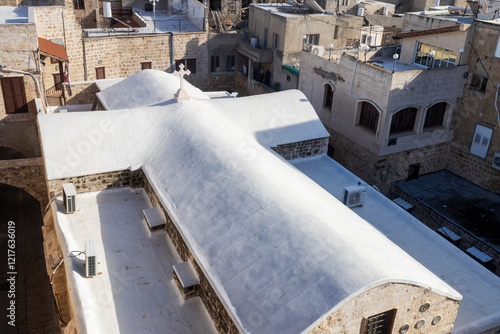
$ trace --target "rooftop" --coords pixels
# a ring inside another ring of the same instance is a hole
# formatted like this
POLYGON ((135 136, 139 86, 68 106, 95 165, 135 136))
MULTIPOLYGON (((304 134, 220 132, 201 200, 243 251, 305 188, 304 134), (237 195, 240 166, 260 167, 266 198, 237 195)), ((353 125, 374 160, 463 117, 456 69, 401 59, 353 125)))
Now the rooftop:
POLYGON ((67 257, 64 263, 67 276, 68 289, 71 295, 72 305, 75 316, 78 332, 87 333, 186 333, 217 333, 211 319, 199 298, 183 300, 172 277, 174 264, 182 262, 179 258, 164 230, 150 233, 143 218, 142 210, 150 208, 151 204, 142 189, 122 188, 79 194, 77 198, 77 213, 65 215, 61 196, 51 204, 56 216, 56 232, 64 254, 85 249, 85 240, 93 239, 96 253, 98 275, 92 278, 85 278, 84 257, 67 257))
POLYGON ((276 15, 284 17, 295 17, 299 16, 303 17, 306 14, 310 16, 317 16, 332 17, 333 14, 329 13, 321 13, 307 8, 302 6, 297 6, 286 3, 252 3, 251 6, 254 6, 276 15))
MULTIPOLYGON (((500 278, 492 273, 445 239, 440 235, 430 229, 400 207, 367 184, 364 205, 352 208, 355 213, 367 221, 410 255, 454 288, 463 296, 452 333, 459 334, 482 333, 485 329, 500 325, 500 278)), ((312 179, 340 201, 344 187, 364 182, 329 157, 324 156, 305 159, 299 159, 292 161, 293 165, 312 179)), ((415 180, 410 182, 409 187, 420 196, 433 198, 440 197, 442 192, 435 188, 438 183, 444 189, 451 189, 447 194, 444 190, 445 197, 470 198, 470 184, 464 187, 462 182, 448 176, 435 176, 441 181, 436 184, 432 181, 426 183, 415 180)), ((498 203, 498 196, 492 198, 490 193, 475 190, 475 203, 483 201, 482 206, 495 207, 494 211, 486 210, 490 216, 497 212, 497 224, 500 210, 498 203), (495 200, 497 204, 491 203, 490 200, 495 200)), ((449 207, 449 211, 460 210, 458 205, 453 208, 449 207)), ((459 201, 464 207, 469 205, 459 201)))
POLYGON ((420 176, 416 179, 405 181, 400 181, 395 184, 399 189, 455 224, 475 235, 476 237, 500 251, 500 195, 488 191, 446 170, 420 176))
POLYGON ((0 6, 0 24, 13 24, 28 23, 28 6, 9 7, 11 6, 0 6))

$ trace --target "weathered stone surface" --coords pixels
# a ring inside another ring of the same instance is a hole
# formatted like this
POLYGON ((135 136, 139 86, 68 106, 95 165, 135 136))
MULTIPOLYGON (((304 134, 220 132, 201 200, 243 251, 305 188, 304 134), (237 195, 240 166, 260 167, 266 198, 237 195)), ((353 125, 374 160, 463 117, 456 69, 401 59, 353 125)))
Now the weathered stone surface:
POLYGON ((280 145, 276 147, 272 147, 272 149, 286 160, 292 160, 298 158, 305 158, 326 153, 328 144, 328 138, 321 138, 312 140, 288 144, 280 145))

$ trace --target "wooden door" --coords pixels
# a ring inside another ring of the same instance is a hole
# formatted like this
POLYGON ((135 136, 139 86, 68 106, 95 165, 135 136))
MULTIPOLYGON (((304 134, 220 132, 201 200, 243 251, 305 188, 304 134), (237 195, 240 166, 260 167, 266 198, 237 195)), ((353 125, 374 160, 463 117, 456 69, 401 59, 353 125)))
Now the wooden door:
POLYGON ((23 77, 5 77, 1 79, 2 92, 6 111, 7 114, 20 113, 24 113, 28 112, 28 107, 26 98, 24 82, 23 77))

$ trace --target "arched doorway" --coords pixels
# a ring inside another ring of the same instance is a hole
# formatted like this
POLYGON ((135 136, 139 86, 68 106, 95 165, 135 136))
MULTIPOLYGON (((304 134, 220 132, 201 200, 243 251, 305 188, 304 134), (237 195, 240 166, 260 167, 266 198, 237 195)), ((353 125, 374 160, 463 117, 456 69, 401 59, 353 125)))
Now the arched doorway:
POLYGON ((41 213, 39 201, 22 189, 0 183, 0 255, 0 267, 10 269, 0 271, 0 308, 7 310, 14 300, 15 310, 15 327, 8 325, 9 319, 0 322, 0 333, 20 333, 29 332, 58 333, 59 329, 51 294, 50 281, 45 265, 42 230, 43 220, 41 213), (14 245, 13 249, 8 245, 14 245))

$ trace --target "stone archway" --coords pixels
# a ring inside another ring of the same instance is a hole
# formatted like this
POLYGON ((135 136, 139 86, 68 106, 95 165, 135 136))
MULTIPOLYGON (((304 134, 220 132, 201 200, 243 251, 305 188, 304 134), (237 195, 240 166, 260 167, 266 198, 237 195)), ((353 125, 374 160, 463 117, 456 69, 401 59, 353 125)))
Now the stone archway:
POLYGON ((4 160, 21 159, 27 158, 27 156, 23 153, 18 150, 18 149, 10 147, 0 145, 0 160, 4 160))

